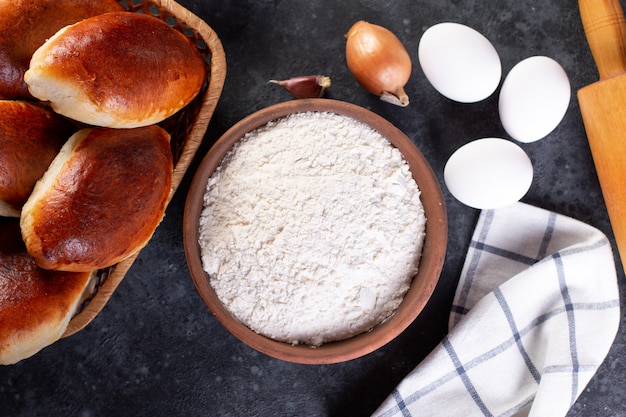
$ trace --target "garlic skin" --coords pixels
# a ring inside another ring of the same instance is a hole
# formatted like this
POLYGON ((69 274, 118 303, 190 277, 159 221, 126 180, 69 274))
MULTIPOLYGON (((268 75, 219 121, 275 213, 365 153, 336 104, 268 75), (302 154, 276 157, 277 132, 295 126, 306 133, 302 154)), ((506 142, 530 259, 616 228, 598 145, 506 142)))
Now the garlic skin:
POLYGON ((330 87, 331 83, 330 77, 322 75, 310 75, 306 76, 301 76, 295 77, 285 80, 271 80, 268 82, 283 86, 295 99, 312 98, 317 98, 321 97, 326 89, 330 87))
POLYGON ((346 59, 349 70, 360 85, 368 92, 380 96, 381 100, 403 107, 409 105, 409 97, 403 89, 410 77, 412 69, 411 59, 406 49, 400 40, 389 30, 381 26, 358 20, 350 29, 346 35, 346 59))

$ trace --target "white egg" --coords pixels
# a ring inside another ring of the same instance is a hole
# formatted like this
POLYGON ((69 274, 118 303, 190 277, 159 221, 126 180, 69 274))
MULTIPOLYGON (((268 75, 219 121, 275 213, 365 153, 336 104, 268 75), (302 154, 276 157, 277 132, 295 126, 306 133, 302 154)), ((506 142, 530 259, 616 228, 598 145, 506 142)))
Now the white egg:
POLYGON ((543 138, 555 129, 564 117, 569 105, 571 94, 571 89, 568 77, 561 65, 551 58, 543 56, 535 56, 523 60, 514 66, 504 80, 500 93, 499 102, 499 112, 502 125, 508 134, 515 140, 526 143, 533 142, 543 138))
POLYGON ((458 23, 444 22, 428 28, 421 37, 418 48, 418 58, 422 69, 426 77, 436 90, 443 95, 457 102, 468 103, 478 102, 487 98, 495 91, 500 83, 502 72, 501 61, 495 48, 487 38, 474 29, 458 23))
POLYGON ((444 170, 444 180, 448 189, 454 197, 464 204, 479 209, 493 209, 508 206, 520 200, 526 193, 531 185, 533 177, 533 167, 530 159, 523 149, 511 141, 498 138, 485 138, 472 141, 456 150, 447 161, 444 170))

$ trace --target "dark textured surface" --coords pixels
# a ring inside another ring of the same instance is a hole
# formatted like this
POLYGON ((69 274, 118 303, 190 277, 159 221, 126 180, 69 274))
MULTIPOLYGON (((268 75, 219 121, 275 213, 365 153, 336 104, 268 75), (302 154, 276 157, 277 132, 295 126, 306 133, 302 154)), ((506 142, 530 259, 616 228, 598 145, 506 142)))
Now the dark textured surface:
MULTIPOLYGON (((448 310, 478 212, 456 202, 442 185, 448 210, 450 231, 448 253, 440 284, 422 316, 397 339, 375 353, 346 363, 321 366, 297 365, 276 360, 254 351, 231 336, 211 315, 196 292, 186 266, 182 241, 183 204, 193 171, 213 142, 236 121, 259 109, 291 98, 281 87, 266 84, 268 80, 315 73, 330 75, 334 81, 326 97, 356 103, 385 117, 413 139, 442 181, 443 164, 455 149, 473 139, 490 136, 506 137, 497 115, 497 94, 482 103, 467 105, 454 103, 437 94, 425 79, 417 61, 417 46, 424 29, 438 22, 453 21, 469 25, 488 37, 501 55, 504 75, 520 60, 533 55, 547 55, 559 61, 569 75, 574 94, 563 122, 550 136, 538 142, 522 146, 536 166, 533 186, 523 201, 585 221, 613 237, 584 132, 575 92, 598 78, 582 29, 576 2, 563 0, 545 1, 517 0, 494 1, 350 0, 343 2, 327 0, 251 0, 227 1, 186 0, 180 2, 214 28, 224 44, 228 66, 225 88, 201 149, 154 236, 100 315, 83 331, 14 366, 0 368, 0 415, 7 416, 368 416, 404 376, 419 363, 444 335, 448 310), (379 101, 358 87, 345 66, 343 34, 360 18, 389 28, 405 43, 415 66, 406 89, 412 102, 405 110, 379 101)), ((626 416, 626 335, 621 329, 609 356, 571 410, 569 416, 626 416)), ((624 275, 619 265, 621 295, 624 300, 624 275)))

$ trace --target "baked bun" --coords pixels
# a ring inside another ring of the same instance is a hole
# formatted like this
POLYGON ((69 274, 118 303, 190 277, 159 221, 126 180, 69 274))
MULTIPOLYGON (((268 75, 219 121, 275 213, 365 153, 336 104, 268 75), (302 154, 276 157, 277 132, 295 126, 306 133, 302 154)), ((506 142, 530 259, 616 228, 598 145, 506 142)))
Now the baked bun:
POLYGON ((6 216, 19 217, 21 208, 28 198, 35 184, 39 180, 61 148, 63 144, 76 129, 69 121, 49 110, 37 105, 21 101, 0 100, 0 216, 6 216))
POLYGON ((187 105, 199 92, 207 76, 205 62, 194 45, 180 32, 154 16, 128 12, 105 14, 87 19, 59 31, 34 53, 25 80, 32 95, 40 100, 49 101, 54 111, 89 125, 119 128, 133 128, 158 123, 187 105))
POLYGON ((49 38, 62 28, 89 17, 109 12, 125 10, 116 0, 0 0, 0 75, 0 98, 32 98, 23 79, 24 74, 28 67, 33 53, 49 38))
POLYGON ((28 251, 41 268, 70 271, 87 271, 106 267, 121 261, 140 249, 146 244, 162 219, 171 188, 173 165, 168 132, 154 125, 146 127, 130 129, 89 128, 81 130, 74 134, 63 147, 35 188, 22 210, 20 223, 23 237, 28 251))
POLYGON ((92 274, 88 272, 72 272, 50 271, 39 268, 32 257, 28 254, 20 235, 19 220, 5 218, 0 220, 0 295, 0 364, 9 365, 31 356, 60 338, 65 331, 69 322, 86 296, 93 290, 92 274))

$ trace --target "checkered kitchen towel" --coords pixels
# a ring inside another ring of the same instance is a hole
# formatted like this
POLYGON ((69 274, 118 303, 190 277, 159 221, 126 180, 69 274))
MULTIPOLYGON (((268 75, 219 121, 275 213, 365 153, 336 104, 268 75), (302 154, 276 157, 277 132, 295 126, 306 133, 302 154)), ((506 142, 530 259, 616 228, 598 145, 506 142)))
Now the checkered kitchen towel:
POLYGON ((604 359, 616 335, 620 317, 616 270, 611 248, 607 238, 597 229, 573 219, 522 203, 518 203, 507 208, 482 211, 465 261, 450 318, 450 332, 431 354, 399 384, 373 415, 378 417, 403 416, 437 417, 506 416, 564 417, 604 359))

